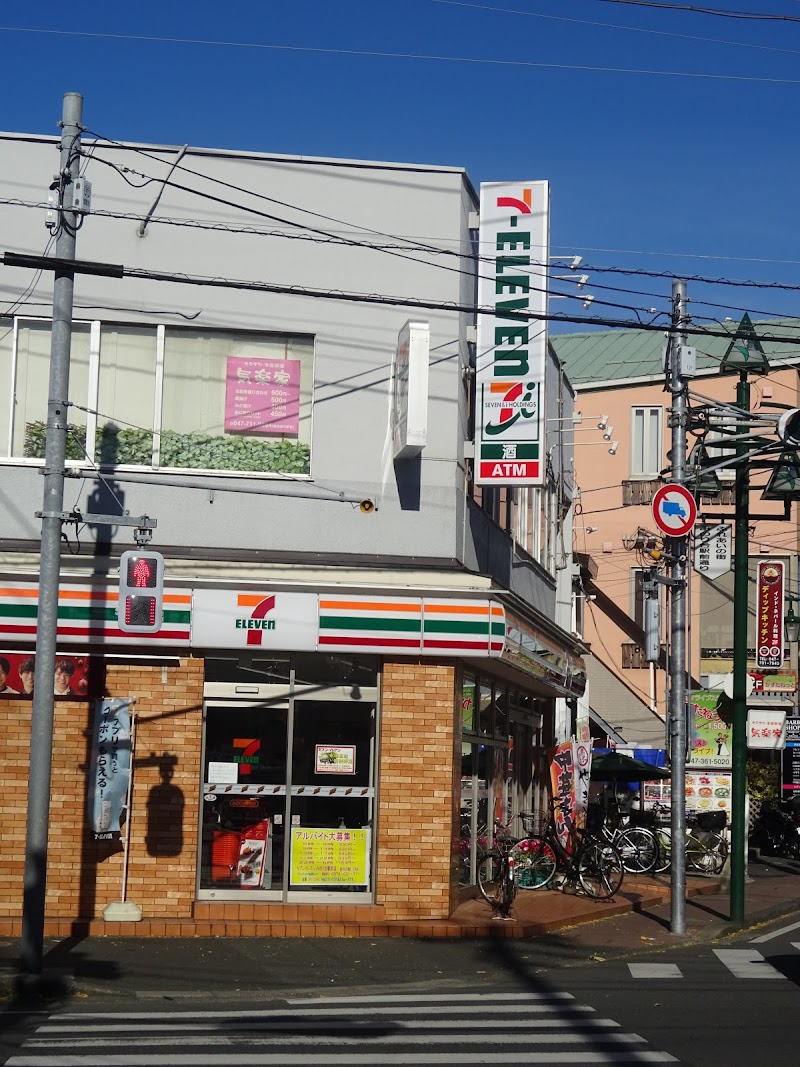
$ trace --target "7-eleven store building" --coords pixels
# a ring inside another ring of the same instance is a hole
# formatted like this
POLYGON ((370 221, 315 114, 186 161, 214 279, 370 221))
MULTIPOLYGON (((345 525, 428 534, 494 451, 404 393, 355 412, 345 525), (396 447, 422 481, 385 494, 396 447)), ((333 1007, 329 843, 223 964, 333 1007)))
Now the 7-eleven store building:
MULTIPOLYGON (((556 698, 576 698, 584 691, 583 663, 570 637, 543 619, 513 613, 503 594, 490 588, 422 590, 266 583, 224 588, 207 582, 166 589, 164 627, 155 635, 124 636, 116 627, 116 586, 100 582, 62 584, 59 596, 58 658, 68 664, 69 694, 56 697, 46 920, 47 935, 81 932, 166 936, 207 934, 318 935, 424 933, 432 920, 446 920, 461 900, 474 893, 475 855, 494 819, 539 803, 556 698), (96 839, 86 802, 93 765, 96 716, 109 697, 133 701, 131 799, 120 837, 96 839), (121 898, 141 907, 140 922, 106 922, 102 909, 121 898)), ((0 935, 20 933, 31 705, 19 670, 34 652, 38 585, 13 581, 0 586, 0 659, 9 664, 5 690, 0 695, 0 767, 5 788, 0 898, 0 935)))

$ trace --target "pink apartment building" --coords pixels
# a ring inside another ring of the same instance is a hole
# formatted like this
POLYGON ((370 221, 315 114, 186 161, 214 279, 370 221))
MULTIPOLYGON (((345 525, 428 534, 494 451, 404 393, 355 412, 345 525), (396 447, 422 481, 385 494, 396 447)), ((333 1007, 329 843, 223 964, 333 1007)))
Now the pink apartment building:
MULTIPOLYGON (((595 733, 607 727, 610 738, 648 747, 664 747, 665 659, 657 666, 644 662, 642 578, 653 561, 634 546, 661 545, 650 507, 654 492, 664 481, 672 435, 668 425, 670 398, 664 387, 662 334, 627 329, 555 336, 550 339, 577 393, 576 407, 583 419, 575 428, 575 481, 580 493, 576 509, 574 547, 582 588, 578 593, 577 628, 592 651, 587 663, 588 699, 595 733)), ((732 670, 733 620, 733 571, 711 581, 693 570, 689 598, 689 666, 692 689, 721 684, 720 676, 732 670)), ((785 560, 789 595, 797 597, 799 528, 793 508, 790 521, 783 521, 784 504, 760 499, 770 472, 751 472, 750 527, 751 583, 758 558, 785 560)), ((752 411, 775 412, 771 405, 800 406, 800 346, 766 341, 763 346, 771 367, 769 375, 752 377, 752 411)), ((697 374, 691 384, 692 406, 702 404, 700 396, 735 404, 737 376, 719 372, 728 343, 724 338, 690 338, 697 349, 697 374)), ((701 497, 699 513, 708 523, 733 522, 733 471, 719 471, 723 491, 717 498, 701 497)), ((796 337, 796 327, 774 320, 753 324, 764 335, 796 337)), ((785 668, 796 667, 797 650, 787 648, 785 668)), ((667 619, 662 589, 662 638, 667 619)))

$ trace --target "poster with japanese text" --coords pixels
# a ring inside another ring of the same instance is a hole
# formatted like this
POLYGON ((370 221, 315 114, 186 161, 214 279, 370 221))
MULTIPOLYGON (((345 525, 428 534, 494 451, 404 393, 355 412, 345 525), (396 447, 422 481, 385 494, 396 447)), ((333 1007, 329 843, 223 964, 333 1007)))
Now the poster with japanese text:
POLYGON ((88 811, 91 829, 95 840, 115 840, 120 838, 122 812, 126 807, 131 767, 133 701, 129 698, 119 699, 105 699, 96 703, 89 776, 88 811))
POLYGON ((299 431, 300 384, 301 362, 297 360, 254 358, 229 356, 226 362, 226 386, 224 428, 226 433, 236 433, 297 436, 299 431))
POLYGON ((694 726, 694 735, 689 755, 688 763, 694 767, 714 767, 726 769, 731 768, 731 725, 720 718, 719 705, 720 694, 714 691, 700 690, 689 693, 689 727, 694 726))
POLYGON ((570 837, 575 826, 575 779, 572 741, 565 741, 557 746, 553 755, 550 769, 556 831, 559 839, 564 847, 569 849, 570 837))
POLYGON ((370 833, 369 829, 339 829, 292 827, 291 842, 290 885, 344 885, 365 886, 369 883, 368 868, 370 833))

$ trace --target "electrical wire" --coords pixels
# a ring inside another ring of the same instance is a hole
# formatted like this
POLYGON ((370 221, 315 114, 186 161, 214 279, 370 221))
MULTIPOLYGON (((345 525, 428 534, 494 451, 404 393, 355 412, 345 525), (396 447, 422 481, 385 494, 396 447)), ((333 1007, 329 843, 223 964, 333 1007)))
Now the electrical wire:
POLYGON ((663 0, 595 0, 597 2, 622 4, 653 9, 672 10, 740 20, 771 21, 800 22, 800 17, 777 14, 762 14, 742 12, 663 2, 663 0))
POLYGON ((398 59, 430 62, 511 68, 581 71, 591 73, 629 74, 697 79, 790 85, 800 84, 800 79, 791 79, 759 76, 604 66, 585 64, 553 63, 538 61, 459 56, 306 46, 253 42, 242 42, 111 33, 12 26, 0 26, 0 32, 13 33, 26 33, 78 38, 133 41, 149 43, 194 45, 248 49, 259 49, 283 52, 386 59, 398 59))
POLYGON ((537 18, 546 20, 564 22, 600 28, 612 29, 720 45, 747 48, 795 55, 800 54, 800 50, 783 48, 751 42, 734 41, 623 24, 612 24, 594 20, 582 19, 571 16, 554 15, 467 2, 460 0, 431 0, 431 2, 448 6, 537 18))

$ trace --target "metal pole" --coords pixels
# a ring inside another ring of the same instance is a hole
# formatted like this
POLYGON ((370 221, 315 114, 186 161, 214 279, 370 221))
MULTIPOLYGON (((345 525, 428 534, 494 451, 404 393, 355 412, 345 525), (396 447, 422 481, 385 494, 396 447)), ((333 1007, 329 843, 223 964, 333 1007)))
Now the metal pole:
MULTIPOLYGON (((744 921, 745 846, 746 838, 745 811, 747 741, 746 734, 747 706, 748 615, 749 585, 749 463, 741 460, 736 466, 735 495, 734 598, 734 630, 732 764, 732 806, 730 872, 730 920, 744 921)), ((750 410, 750 387, 746 373, 742 370, 737 388, 737 407, 745 411, 750 410)), ((746 442, 736 442, 736 458, 746 456, 748 450, 746 442)))
MULTIPOLYGON (((56 647, 65 458, 67 429, 69 369, 73 306, 74 273, 62 267, 54 275, 50 369, 45 454, 35 671, 32 710, 20 969, 23 975, 39 975, 42 971, 54 709, 54 675, 56 647)), ((63 100, 59 187, 59 205, 71 202, 72 186, 79 174, 82 95, 67 92, 63 100)), ((59 210, 55 256, 74 261, 77 215, 69 210, 59 210)))
MULTIPOLYGON (((671 934, 685 935, 685 896, 686 888, 685 865, 686 814, 685 809, 686 738, 686 609, 687 537, 672 537, 670 553, 671 596, 670 600, 669 723, 671 770, 671 934)), ((686 281, 674 280, 672 289, 674 322, 677 328, 670 343, 670 389, 672 396, 671 425, 672 432, 671 479, 676 484, 684 484, 687 434, 688 384, 682 368, 682 352, 687 343, 685 328, 688 323, 686 281)))

